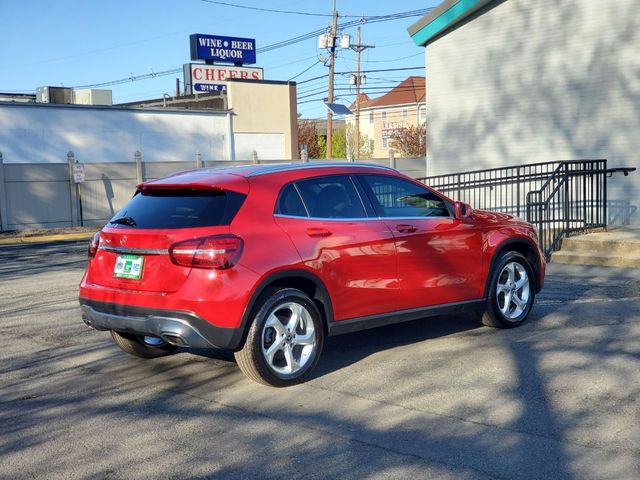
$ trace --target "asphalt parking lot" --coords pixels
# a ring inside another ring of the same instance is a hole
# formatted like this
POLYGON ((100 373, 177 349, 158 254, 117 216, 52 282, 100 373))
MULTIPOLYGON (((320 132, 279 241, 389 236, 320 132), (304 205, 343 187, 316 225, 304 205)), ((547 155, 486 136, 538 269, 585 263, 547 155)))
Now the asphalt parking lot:
POLYGON ((640 273, 634 270, 550 265, 545 287, 527 324, 510 331, 478 326, 470 317, 440 317, 328 339, 322 361, 309 383, 285 389, 265 388, 244 378, 228 353, 215 351, 183 352, 157 360, 138 360, 118 350, 108 334, 90 330, 81 322, 76 289, 84 267, 86 242, 0 247, 0 478, 151 478, 381 478, 640 479, 640 273))

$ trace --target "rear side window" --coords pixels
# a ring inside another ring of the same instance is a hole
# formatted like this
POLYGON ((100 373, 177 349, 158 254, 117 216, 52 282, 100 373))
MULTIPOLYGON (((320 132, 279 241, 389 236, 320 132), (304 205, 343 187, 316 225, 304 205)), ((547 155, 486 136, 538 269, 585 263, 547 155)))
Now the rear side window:
POLYGON ((293 184, 289 184, 283 189, 278 202, 278 206, 276 213, 283 215, 298 217, 308 217, 306 210, 298 192, 293 184))
POLYGON ((358 218, 366 218, 366 214, 361 200, 351 180, 348 176, 337 175, 333 176, 319 177, 300 181, 296 183, 310 217, 321 218, 341 218, 345 219, 358 218))
POLYGON ((245 195, 229 191, 213 191, 173 189, 167 190, 151 190, 137 192, 131 200, 108 222, 110 226, 126 227, 146 229, 172 229, 227 225, 231 223, 246 197, 245 195))

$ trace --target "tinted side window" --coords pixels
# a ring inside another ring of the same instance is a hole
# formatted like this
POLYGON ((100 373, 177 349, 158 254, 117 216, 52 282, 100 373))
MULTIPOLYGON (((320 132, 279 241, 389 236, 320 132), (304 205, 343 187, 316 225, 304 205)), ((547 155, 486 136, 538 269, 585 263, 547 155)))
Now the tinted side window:
POLYGON ((125 227, 148 229, 160 228, 165 229, 229 225, 241 206, 246 196, 235 192, 227 191, 177 190, 158 190, 139 191, 109 222, 110 226, 125 227))
POLYGON ((309 179, 297 182, 297 185, 310 216, 317 218, 365 218, 366 214, 361 201, 350 178, 347 176, 336 175, 309 179))
POLYGON ((450 217, 450 213, 444 200, 437 195, 425 188, 403 179, 389 176, 373 175, 364 175, 363 177, 366 183, 370 188, 381 209, 382 216, 387 217, 450 217))
POLYGON ((277 214, 301 217, 308 217, 307 213, 303 203, 296 189, 293 184, 285 186, 280 195, 276 212, 277 214))

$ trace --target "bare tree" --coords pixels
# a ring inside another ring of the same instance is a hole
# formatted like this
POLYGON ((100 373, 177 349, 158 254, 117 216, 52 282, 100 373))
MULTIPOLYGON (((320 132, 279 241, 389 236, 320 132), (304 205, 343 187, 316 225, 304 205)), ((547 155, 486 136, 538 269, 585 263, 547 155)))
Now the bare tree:
POLYGON ((420 125, 416 126, 403 127, 398 132, 390 141, 390 146, 396 150, 401 156, 408 157, 426 157, 426 129, 425 125, 420 125))
POLYGON ((320 158, 325 155, 321 152, 321 146, 319 145, 317 131, 315 123, 310 121, 303 121, 298 124, 298 139, 299 145, 306 145, 309 158, 320 158))

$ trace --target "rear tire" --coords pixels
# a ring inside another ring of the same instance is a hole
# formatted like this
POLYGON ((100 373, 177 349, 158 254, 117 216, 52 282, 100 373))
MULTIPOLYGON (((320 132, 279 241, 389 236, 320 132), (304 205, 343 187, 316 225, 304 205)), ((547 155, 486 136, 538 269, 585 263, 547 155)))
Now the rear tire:
POLYGON ((115 342, 122 350, 131 355, 146 359, 162 357, 173 353, 177 348, 176 346, 163 341, 154 337, 143 337, 132 334, 111 331, 112 338, 115 342), (154 342, 150 342, 151 338, 154 338, 154 342))
POLYGON ((524 322, 530 313, 534 300, 535 294, 533 270, 524 256, 518 252, 510 251, 503 254, 497 262, 492 276, 485 310, 482 316, 482 323, 487 326, 502 328, 512 328, 518 326, 524 322))
POLYGON ((311 298, 300 290, 289 288, 269 289, 261 298, 242 349, 234 353, 238 365, 245 375, 256 382, 277 387, 284 387, 302 382, 316 366, 322 352, 324 337, 324 327, 321 314, 311 298))

